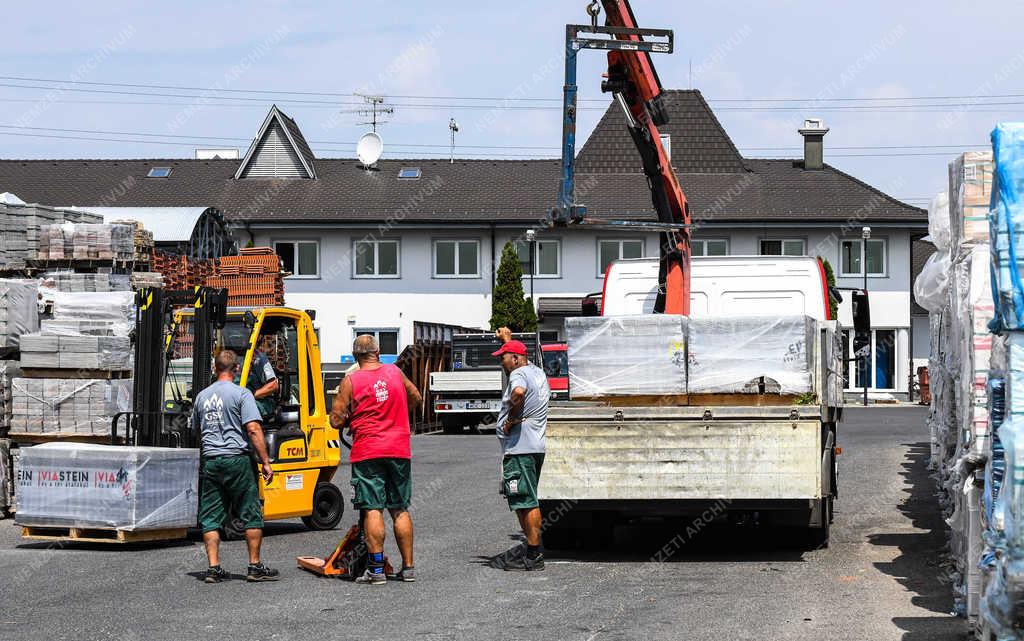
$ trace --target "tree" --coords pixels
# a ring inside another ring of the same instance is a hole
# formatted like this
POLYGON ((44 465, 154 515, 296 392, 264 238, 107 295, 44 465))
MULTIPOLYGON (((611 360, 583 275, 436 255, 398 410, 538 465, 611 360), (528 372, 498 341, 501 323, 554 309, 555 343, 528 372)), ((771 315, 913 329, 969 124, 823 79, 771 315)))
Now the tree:
POLYGON ((490 321, 491 329, 495 330, 501 327, 509 327, 513 332, 536 331, 537 321, 532 305, 525 297, 522 285, 522 270, 514 244, 508 241, 503 248, 492 296, 492 315, 490 321))
MULTIPOLYGON (((820 256, 816 257, 822 264, 825 275, 826 283, 830 288, 835 286, 836 281, 833 269, 829 261, 820 256)), ((830 292, 828 301, 830 312, 830 316, 833 320, 838 318, 838 312, 839 304, 831 295, 831 290, 830 292)))

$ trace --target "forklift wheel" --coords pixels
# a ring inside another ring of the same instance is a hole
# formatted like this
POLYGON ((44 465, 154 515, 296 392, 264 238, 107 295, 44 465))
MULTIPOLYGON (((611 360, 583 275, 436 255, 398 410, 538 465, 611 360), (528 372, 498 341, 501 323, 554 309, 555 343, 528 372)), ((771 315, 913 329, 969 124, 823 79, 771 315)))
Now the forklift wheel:
POLYGON ((341 490, 331 482, 319 482, 315 488, 313 498, 313 513, 309 516, 302 517, 302 521, 310 530, 327 530, 335 528, 342 518, 344 511, 344 500, 341 490))

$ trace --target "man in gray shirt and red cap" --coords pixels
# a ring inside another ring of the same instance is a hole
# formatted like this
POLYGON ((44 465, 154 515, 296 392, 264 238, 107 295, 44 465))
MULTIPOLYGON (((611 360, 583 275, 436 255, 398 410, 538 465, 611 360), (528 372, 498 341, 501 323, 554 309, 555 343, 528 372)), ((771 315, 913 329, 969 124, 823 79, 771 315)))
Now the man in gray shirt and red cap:
POLYGON ((508 383, 503 393, 502 406, 496 425, 496 433, 503 452, 502 467, 502 491, 508 502, 510 510, 515 511, 526 538, 526 552, 521 555, 504 555, 496 560, 501 569, 531 571, 545 569, 541 545, 542 518, 537 495, 537 489, 545 451, 545 435, 550 392, 545 371, 528 361, 526 345, 519 340, 508 340, 492 355, 500 358, 502 367, 508 375, 508 383))

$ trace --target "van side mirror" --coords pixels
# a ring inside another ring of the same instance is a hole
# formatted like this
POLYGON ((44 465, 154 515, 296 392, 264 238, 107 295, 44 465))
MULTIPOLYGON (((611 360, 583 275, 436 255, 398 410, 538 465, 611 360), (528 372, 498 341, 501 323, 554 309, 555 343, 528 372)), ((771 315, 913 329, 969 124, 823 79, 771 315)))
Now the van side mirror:
POLYGON ((868 294, 866 290, 857 289, 852 291, 851 301, 854 332, 854 339, 853 346, 855 355, 858 355, 862 349, 870 349, 871 320, 868 294))
POLYGON ((592 294, 585 297, 581 300, 581 315, 585 317, 592 317, 600 315, 600 308, 598 295, 592 294))

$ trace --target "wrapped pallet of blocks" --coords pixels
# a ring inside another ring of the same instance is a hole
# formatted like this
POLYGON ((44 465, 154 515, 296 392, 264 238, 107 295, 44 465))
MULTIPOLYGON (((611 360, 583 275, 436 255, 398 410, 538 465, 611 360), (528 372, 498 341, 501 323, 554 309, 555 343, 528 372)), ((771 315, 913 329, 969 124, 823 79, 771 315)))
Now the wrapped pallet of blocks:
POLYGON ((569 368, 569 389, 571 398, 596 398, 635 395, 682 395, 686 393, 686 328, 689 321, 686 317, 675 315, 636 315, 568 318, 565 322, 569 368))
POLYGON ((199 449, 177 448, 122 447, 69 443, 48 443, 23 449, 17 487, 18 497, 17 524, 25 526, 52 527, 101 528, 134 531, 139 530, 195 527, 197 520, 199 465, 199 449))
POLYGON ((105 436, 111 434, 111 424, 115 414, 132 410, 132 379, 109 380, 105 379, 47 378, 15 378, 12 382, 10 433, 16 435, 80 435, 105 436))
POLYGON ((134 327, 135 315, 135 294, 131 291, 117 291, 102 293, 83 293, 63 292, 48 288, 40 288, 39 295, 43 304, 50 309, 52 320, 64 322, 91 323, 110 327, 113 336, 128 336, 134 327))
POLYGON ((69 333, 65 334, 50 333, 24 334, 21 340, 21 366, 25 368, 47 368, 77 370, 127 371, 131 369, 132 355, 130 340, 127 336, 105 336, 69 333))
POLYGON ((30 279, 0 279, 0 348, 18 348, 21 334, 37 331, 39 326, 39 317, 37 303, 38 281, 30 279))
POLYGON ((44 260, 87 260, 91 259, 104 260, 133 261, 135 256, 134 237, 134 227, 124 224, 95 224, 66 222, 62 224, 46 225, 40 228, 37 258, 44 260))
POLYGON ((811 393, 813 389, 814 353, 817 325, 814 319, 801 315, 789 316, 742 316, 691 318, 689 322, 688 360, 688 390, 689 394, 724 393, 740 394, 759 393, 794 395, 811 393))

